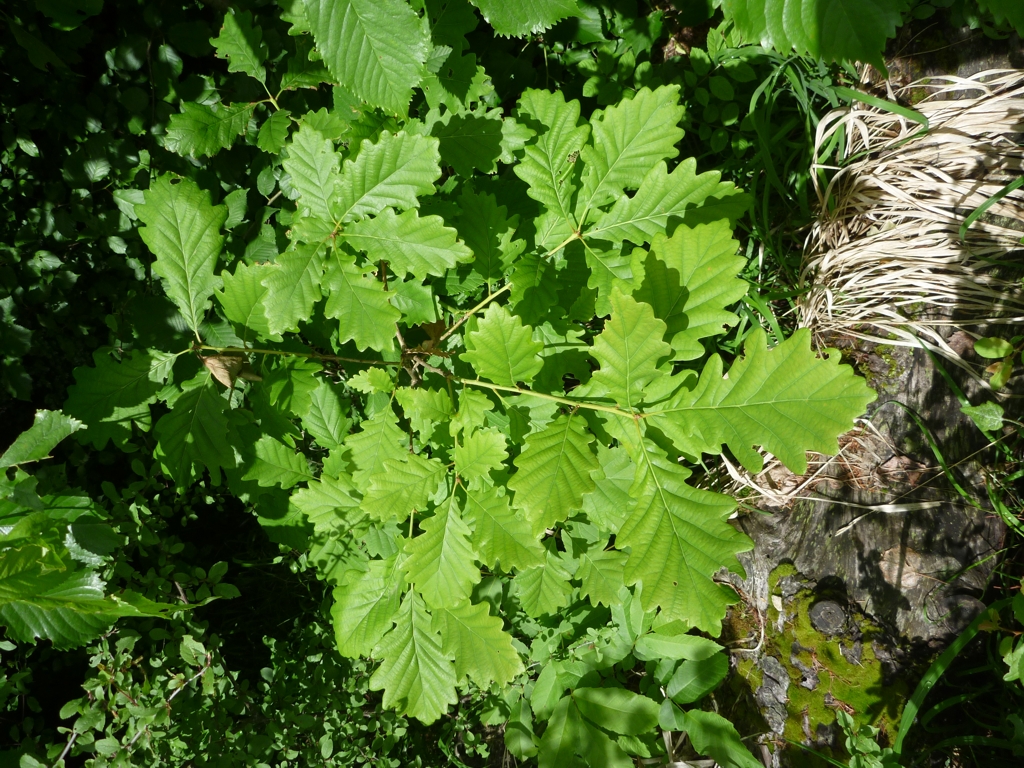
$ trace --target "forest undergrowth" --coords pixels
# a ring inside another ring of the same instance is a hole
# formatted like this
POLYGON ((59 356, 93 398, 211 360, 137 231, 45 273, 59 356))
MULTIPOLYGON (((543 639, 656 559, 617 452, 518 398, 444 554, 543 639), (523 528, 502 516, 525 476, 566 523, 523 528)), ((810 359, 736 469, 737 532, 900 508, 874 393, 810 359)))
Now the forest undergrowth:
MULTIPOLYGON (((725 768, 756 768, 783 751, 821 765, 992 765, 1024 751, 1024 622, 1019 541, 1009 538, 982 614, 924 675, 895 732, 878 732, 869 713, 835 709, 844 742, 820 756, 727 714, 738 655, 720 641, 726 613, 744 599, 723 577, 754 544, 729 521, 752 505, 724 491, 721 457, 754 476, 769 455, 802 476, 809 452, 831 454, 876 396, 849 359, 796 326, 805 233, 819 211, 811 167, 846 164, 844 137, 816 146, 825 114, 858 102, 915 120, 919 113, 860 86, 863 63, 883 69, 886 42, 902 24, 935 16, 999 39, 1024 28, 1020 9, 1009 0, 871 0, 872 13, 852 13, 853 0, 799 0, 800 21, 774 0, 299 0, 203 1, 12 0, 0 12, 0 415, 0 653, 0 767, 141 765, 630 766, 710 760, 725 768)), ((1010 405, 971 416, 997 446, 987 503, 1018 535, 1020 451, 1010 405)), ((991 390, 1012 387, 1023 339, 1011 330, 977 343, 991 390)), ((944 446, 922 435, 945 471, 944 446)))

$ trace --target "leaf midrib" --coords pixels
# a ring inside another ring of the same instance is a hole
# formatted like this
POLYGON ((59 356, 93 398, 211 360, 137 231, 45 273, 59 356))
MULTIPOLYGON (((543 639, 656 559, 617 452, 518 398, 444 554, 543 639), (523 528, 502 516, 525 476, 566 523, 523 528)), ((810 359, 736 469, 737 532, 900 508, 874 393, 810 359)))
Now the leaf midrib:
MULTIPOLYGON (((607 172, 596 182, 584 209, 582 220, 586 219, 587 214, 593 206, 594 201, 602 189, 606 181, 638 140, 645 134, 647 127, 665 104, 660 102, 644 120, 642 125, 636 131, 634 135, 622 149, 614 160, 608 164, 607 172)), ((592 147, 597 151, 597 144, 596 139, 592 147)))

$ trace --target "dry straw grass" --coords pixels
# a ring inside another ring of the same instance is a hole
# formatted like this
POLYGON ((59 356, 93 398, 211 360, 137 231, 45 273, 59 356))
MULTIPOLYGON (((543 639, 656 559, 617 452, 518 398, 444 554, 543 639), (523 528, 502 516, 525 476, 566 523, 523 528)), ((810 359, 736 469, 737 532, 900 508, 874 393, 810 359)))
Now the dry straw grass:
POLYGON ((898 498, 889 503, 867 505, 831 498, 840 488, 879 493, 890 493, 895 486, 907 489, 926 484, 941 473, 941 468, 919 464, 899 451, 884 434, 867 419, 860 419, 855 429, 839 438, 839 451, 834 457, 809 451, 807 472, 800 476, 794 474, 771 454, 766 454, 764 468, 754 476, 722 456, 723 473, 719 478, 726 492, 754 503, 760 510, 779 511, 789 508, 796 500, 825 501, 862 511, 849 524, 836 533, 844 533, 867 515, 873 513, 891 514, 940 507, 939 501, 905 502, 898 498))
POLYGON ((1024 321, 1024 296, 1020 281, 1024 211, 1024 188, 1008 193, 971 226, 962 242, 959 231, 966 217, 1024 172, 1024 72, 1000 70, 980 73, 970 78, 941 77, 915 83, 890 94, 892 99, 926 91, 928 96, 915 107, 930 120, 927 133, 915 121, 863 104, 829 113, 818 127, 816 157, 833 139, 841 145, 850 161, 839 167, 818 164, 812 169, 821 211, 807 238, 800 280, 807 293, 799 303, 800 323, 813 329, 824 346, 836 332, 882 343, 915 347, 926 346, 962 367, 970 368, 947 342, 951 327, 962 329, 977 338, 980 326, 1024 321))

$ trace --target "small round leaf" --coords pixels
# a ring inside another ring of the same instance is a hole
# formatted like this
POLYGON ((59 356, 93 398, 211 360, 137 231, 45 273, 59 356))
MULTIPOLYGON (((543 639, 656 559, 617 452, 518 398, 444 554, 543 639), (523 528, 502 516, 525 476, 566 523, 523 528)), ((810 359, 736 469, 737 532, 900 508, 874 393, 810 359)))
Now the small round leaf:
POLYGON ((999 359, 1008 356, 1013 352, 1013 348, 1010 343, 1003 339, 995 337, 980 338, 975 342, 974 347, 975 351, 979 356, 991 359, 999 359))

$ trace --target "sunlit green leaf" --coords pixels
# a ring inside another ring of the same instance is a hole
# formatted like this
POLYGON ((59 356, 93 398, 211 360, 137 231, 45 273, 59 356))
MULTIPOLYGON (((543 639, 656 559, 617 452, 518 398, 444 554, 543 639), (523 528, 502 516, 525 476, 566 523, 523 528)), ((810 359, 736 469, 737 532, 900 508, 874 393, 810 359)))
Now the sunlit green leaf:
POLYGON ((533 340, 531 327, 523 325, 519 317, 510 314, 507 308, 491 303, 477 324, 477 329, 466 336, 467 351, 461 357, 473 366, 481 377, 506 386, 515 386, 521 381, 528 384, 544 365, 538 355, 544 344, 533 340))
POLYGON ((408 437, 397 425, 393 411, 387 410, 370 419, 363 421, 360 425, 360 431, 348 435, 344 441, 345 446, 351 450, 353 460, 357 468, 353 475, 356 484, 365 488, 370 477, 384 471, 384 460, 402 461, 408 453, 408 437))
POLYGON ((853 419, 861 415, 876 395, 848 366, 840 365, 838 352, 820 360, 810 347, 810 330, 802 329, 774 349, 768 350, 764 332, 757 330, 747 338, 743 356, 731 368, 727 379, 722 376, 723 363, 718 355, 711 356, 695 389, 681 391, 663 412, 649 421, 670 436, 680 448, 693 453, 720 453, 723 442, 735 455, 750 471, 759 471, 764 461, 752 446, 761 445, 798 474, 806 470, 806 450, 832 454, 838 452, 837 437, 853 427, 853 419))
POLYGON ((543 204, 563 221, 574 227, 576 223, 571 202, 576 186, 574 171, 579 154, 590 134, 590 127, 587 123, 579 124, 580 106, 577 100, 566 102, 563 93, 528 89, 520 99, 517 108, 517 118, 538 132, 536 139, 527 144, 523 160, 513 168, 517 176, 528 184, 530 196, 543 204))
POLYGON ((722 768, 760 768, 763 764, 752 755, 741 739, 734 725, 717 713, 690 709, 685 714, 686 730, 695 750, 701 754, 711 756, 722 768))
MULTIPOLYGON (((223 289, 214 293, 227 319, 253 332, 260 338, 280 340, 280 336, 270 330, 268 319, 264 309, 269 290, 264 283, 268 275, 268 267, 241 263, 236 266, 233 274, 225 270, 221 274, 223 289)), ((249 332, 247 341, 253 341, 253 334, 249 332)))
POLYGON ((482 564, 492 568, 499 566, 506 572, 542 565, 545 557, 544 550, 527 521, 510 508, 507 497, 498 493, 494 487, 484 487, 468 491, 465 504, 465 517, 473 526, 472 540, 482 564))
POLYGON ((330 260, 324 283, 330 287, 324 312, 329 317, 339 319, 339 337, 343 341, 353 340, 360 350, 366 349, 387 350, 392 348, 395 332, 395 324, 402 315, 388 300, 395 292, 385 290, 382 283, 368 276, 350 260, 339 254, 330 260))
POLYGON ((580 508, 584 494, 593 491, 595 485, 590 473, 598 466, 597 456, 589 449, 594 437, 585 431, 582 418, 561 416, 545 429, 530 436, 523 451, 514 461, 518 471, 508 480, 508 486, 515 492, 514 505, 523 510, 535 530, 542 530, 566 518, 572 510, 580 508))
POLYGON ((310 397, 310 406, 299 414, 304 428, 309 431, 321 446, 330 449, 339 448, 348 433, 351 422, 348 416, 348 403, 342 398, 339 388, 321 379, 310 397))
POLYGON ((333 591, 334 604, 331 611, 338 651, 343 655, 354 658, 369 655, 391 626, 393 617, 399 607, 402 581, 398 557, 392 557, 386 560, 370 560, 368 570, 338 586, 333 591))
POLYGON ((474 564, 476 557, 470 539, 470 531, 461 516, 455 494, 435 509, 434 514, 421 524, 422 533, 406 542, 405 550, 408 555, 405 564, 406 578, 423 596, 427 605, 437 609, 458 604, 469 597, 473 586, 480 581, 480 571, 474 564))
POLYGON ((217 103, 209 105, 185 101, 181 103, 182 113, 171 115, 164 140, 164 145, 167 149, 180 155, 188 155, 194 157, 213 156, 223 149, 230 148, 247 127, 253 112, 253 104, 241 103, 228 106, 217 103))
POLYGON ((545 731, 541 740, 538 760, 540 768, 562 768, 575 764, 574 754, 580 743, 580 734, 582 722, 579 712, 571 697, 566 696, 557 703, 550 717, 545 731))
POLYGON ((487 477, 489 472, 502 466, 507 456, 505 437, 496 430, 479 430, 467 437, 455 447, 455 463, 457 474, 474 486, 474 481, 487 477))
POLYGON ((444 220, 438 216, 421 217, 416 210, 409 210, 397 216, 392 209, 386 209, 381 215, 357 222, 345 230, 345 240, 355 248, 365 252, 372 262, 387 261, 394 272, 399 275, 410 273, 421 279, 429 275, 440 276, 460 262, 471 260, 473 253, 458 239, 458 234, 454 229, 444 226, 444 220))
POLYGON ((625 189, 639 188, 650 168, 660 161, 675 157, 678 152, 675 146, 685 133, 678 126, 684 110, 678 103, 678 86, 662 86, 653 91, 644 87, 632 98, 609 108, 597 119, 591 121, 592 143, 582 148, 581 157, 585 164, 579 199, 576 206, 577 220, 586 220, 586 212, 610 203, 625 189))
POLYGON ((255 445, 255 461, 244 474, 243 479, 256 480, 260 486, 268 486, 277 485, 283 488, 289 488, 299 482, 312 480, 313 476, 304 457, 293 449, 268 435, 264 435, 255 445))
POLYGON ((707 658, 699 660, 684 660, 676 670, 666 687, 666 694, 679 704, 688 704, 700 700, 720 684, 729 672, 729 657, 722 653, 717 653, 707 658))
POLYGON ((624 553, 613 550, 597 550, 584 552, 579 557, 580 565, 577 575, 581 582, 581 593, 588 596, 592 605, 603 604, 607 606, 620 604, 619 591, 624 583, 624 565, 627 558, 624 553))
POLYGON ((624 575, 627 584, 643 581, 642 603, 646 609, 660 608, 668 618, 676 618, 717 635, 727 606, 734 600, 733 592, 714 582, 717 571, 734 563, 736 554, 752 547, 750 540, 727 523, 735 503, 730 497, 686 485, 690 470, 667 460, 649 445, 644 450, 635 483, 629 494, 637 500, 632 513, 622 526, 616 539, 617 546, 631 548, 624 575))
POLYGON ((580 13, 575 0, 516 0, 512 3, 505 0, 471 0, 480 10, 485 19, 498 34, 506 36, 523 36, 541 32, 562 19, 580 13))
POLYGON ((672 345, 676 358, 686 360, 699 358, 705 353, 699 339, 720 334, 738 322, 738 317, 725 309, 747 294, 748 284, 738 276, 746 261, 736 254, 738 245, 732 237, 731 226, 724 220, 708 225, 680 226, 671 238, 656 236, 646 261, 644 282, 634 294, 636 300, 650 304, 656 317, 664 321, 667 327, 666 340, 672 345))
POLYGON ((270 331, 275 334, 298 331, 298 322, 308 320, 312 313, 314 304, 321 299, 321 284, 326 262, 326 255, 329 245, 325 242, 317 244, 301 244, 279 256, 275 263, 264 268, 262 282, 268 291, 262 300, 270 331))
POLYGON ((638 245, 650 241, 659 233, 669 233, 672 226, 678 223, 693 225, 724 219, 734 222, 741 217, 749 206, 749 198, 741 193, 733 184, 720 181, 721 173, 713 170, 696 175, 696 160, 687 157, 669 173, 664 162, 657 163, 647 173, 634 196, 621 196, 608 211, 597 218, 594 224, 586 228, 585 236, 592 239, 619 242, 626 240, 638 245))
POLYGON ((85 426, 81 422, 58 411, 39 410, 35 413, 32 426, 17 436, 14 441, 0 457, 0 469, 31 463, 47 458, 51 450, 67 437, 85 426))
POLYGON ((516 590, 523 608, 531 617, 538 617, 547 614, 553 614, 567 605, 571 590, 570 581, 572 573, 566 569, 564 560, 548 551, 543 564, 521 570, 515 576, 512 582, 516 590))
POLYGON ((370 104, 381 107, 393 113, 404 114, 412 95, 412 88, 418 84, 424 73, 423 67, 430 49, 428 34, 414 11, 402 0, 304 0, 305 14, 317 45, 330 71, 341 85, 370 104))
POLYGON ((227 207, 211 205, 209 194, 187 179, 175 180, 165 175, 155 179, 145 194, 145 204, 134 206, 138 217, 146 225, 139 230, 140 235, 155 257, 153 269, 162 279, 166 294, 177 306, 191 329, 198 334, 213 293, 222 283, 215 275, 215 264, 223 243, 220 229, 227 217, 227 207))
POLYGON ((489 614, 486 604, 472 604, 466 601, 450 607, 444 607, 434 611, 434 625, 441 633, 443 650, 454 657, 456 677, 461 683, 467 676, 483 689, 495 682, 503 686, 509 683, 524 670, 518 654, 512 644, 512 637, 502 630, 502 620, 489 614))
POLYGON ((362 504, 363 511, 383 521, 395 516, 401 521, 406 519, 412 511, 424 509, 428 499, 437 489, 444 476, 446 469, 440 461, 414 454, 406 454, 401 461, 388 458, 382 461, 382 472, 370 476, 362 504))
POLYGON ((396 399, 402 407, 413 429, 428 439, 437 425, 447 422, 452 414, 452 405, 449 394, 443 390, 435 390, 421 387, 415 388, 402 387, 396 392, 396 399))
POLYGON ((225 14, 223 26, 218 37, 211 40, 219 58, 228 59, 228 71, 233 72, 243 72, 262 82, 266 81, 266 72, 263 64, 268 54, 268 47, 262 40, 262 29, 258 26, 253 26, 252 13, 230 11, 225 14))
POLYGON ((615 289, 611 297, 612 314, 594 343, 591 353, 601 366, 593 375, 593 380, 606 391, 621 407, 629 409, 637 407, 644 397, 645 390, 654 380, 668 374, 658 366, 671 353, 671 347, 662 340, 665 335, 665 323, 655 317, 649 304, 639 303, 615 289))
POLYGON ((646 697, 622 688, 577 688, 571 695, 582 716, 602 727, 615 733, 630 735, 642 734, 654 728, 658 719, 658 704, 646 697))
POLYGON ((353 220, 380 213, 389 206, 402 210, 418 207, 417 196, 433 194, 435 182, 441 175, 437 139, 403 133, 394 134, 383 132, 375 143, 365 138, 355 159, 346 161, 341 172, 338 212, 342 221, 353 220))
POLYGON ((334 199, 339 186, 340 157, 336 152, 331 141, 313 127, 303 123, 287 145, 287 156, 281 164, 291 178, 291 184, 299 193, 299 204, 306 214, 327 222, 334 221, 334 199))
POLYGON ((456 703, 454 666, 442 648, 439 635, 431 626, 431 619, 418 592, 410 591, 405 595, 400 608, 393 618, 395 625, 376 646, 374 655, 383 660, 370 679, 370 690, 383 690, 383 704, 409 716, 415 717, 427 724, 432 723, 446 712, 449 706, 456 703))

